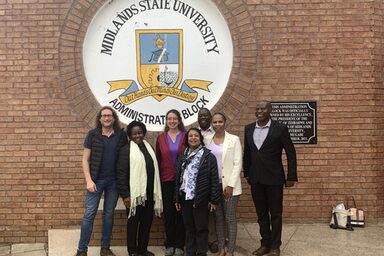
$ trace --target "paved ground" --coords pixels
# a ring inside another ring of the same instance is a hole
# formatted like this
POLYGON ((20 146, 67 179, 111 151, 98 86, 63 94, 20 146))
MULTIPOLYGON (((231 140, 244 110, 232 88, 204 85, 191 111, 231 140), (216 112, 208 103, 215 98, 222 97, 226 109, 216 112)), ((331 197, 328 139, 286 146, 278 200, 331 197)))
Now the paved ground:
MULTIPOLYGON (((315 224, 284 224, 283 233, 282 256, 329 256, 333 255, 344 256, 365 256, 384 255, 384 223, 374 224, 368 226, 364 228, 357 228, 353 231, 337 230, 330 229, 326 224, 315 224)), ((44 244, 23 244, 10 246, 0 245, 0 255, 25 256, 73 256, 76 249, 76 246, 79 235, 79 230, 50 230, 48 248, 46 251, 44 244)), ((239 223, 237 246, 235 253, 238 256, 250 256, 252 252, 260 245, 259 240, 258 225, 255 223, 239 223)), ((127 256, 126 247, 111 247, 118 256, 127 256)), ((153 252, 158 256, 163 256, 163 247, 150 247, 149 250, 153 252)), ((90 247, 88 256, 99 256, 99 247, 90 247)))

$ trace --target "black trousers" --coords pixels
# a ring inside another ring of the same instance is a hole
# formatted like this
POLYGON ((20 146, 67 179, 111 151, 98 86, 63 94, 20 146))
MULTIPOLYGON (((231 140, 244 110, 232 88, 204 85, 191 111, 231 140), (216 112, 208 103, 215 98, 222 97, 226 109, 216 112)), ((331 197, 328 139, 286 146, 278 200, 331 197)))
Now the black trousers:
MULTIPOLYGON (((137 206, 135 215, 130 217, 127 221, 127 241, 128 253, 129 255, 134 254, 140 254, 146 252, 148 247, 150 231, 153 219, 154 202, 146 200, 145 204, 145 208, 144 206, 137 206)), ((127 208, 127 214, 129 212, 127 208)))
POLYGON ((278 249, 281 245, 282 222, 283 202, 283 185, 279 185, 275 186, 265 185, 257 183, 258 184, 251 184, 251 190, 252 196, 256 210, 260 232, 261 238, 261 245, 274 249, 278 249))
POLYGON ((198 206, 200 207, 194 207, 194 201, 192 200, 182 201, 182 213, 184 222, 184 226, 186 231, 186 238, 185 242, 186 248, 186 256, 206 256, 208 251, 208 205, 198 206))
POLYGON ((185 231, 182 216, 182 211, 177 211, 173 200, 175 187, 175 181, 169 181, 167 182, 162 182, 161 185, 162 189, 163 205, 164 223, 165 227, 166 239, 165 244, 166 248, 170 247, 179 248, 184 250, 185 240, 185 231))

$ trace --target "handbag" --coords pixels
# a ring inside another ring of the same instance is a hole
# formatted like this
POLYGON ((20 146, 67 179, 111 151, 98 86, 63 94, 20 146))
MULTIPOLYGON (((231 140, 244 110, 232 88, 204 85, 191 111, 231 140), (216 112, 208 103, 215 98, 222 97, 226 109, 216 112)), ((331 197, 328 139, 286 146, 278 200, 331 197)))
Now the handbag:
POLYGON ((352 215, 351 216, 351 225, 353 226, 360 227, 364 227, 365 225, 365 218, 364 211, 361 209, 357 208, 355 200, 353 196, 349 196, 348 198, 347 196, 347 209, 349 209, 352 215), (350 202, 351 202, 353 203, 352 207, 348 207, 350 206, 350 202))
POLYGON ((334 229, 344 229, 352 231, 353 229, 351 223, 351 212, 349 209, 345 209, 345 207, 343 203, 341 203, 333 207, 331 220, 330 223, 330 227, 334 229))

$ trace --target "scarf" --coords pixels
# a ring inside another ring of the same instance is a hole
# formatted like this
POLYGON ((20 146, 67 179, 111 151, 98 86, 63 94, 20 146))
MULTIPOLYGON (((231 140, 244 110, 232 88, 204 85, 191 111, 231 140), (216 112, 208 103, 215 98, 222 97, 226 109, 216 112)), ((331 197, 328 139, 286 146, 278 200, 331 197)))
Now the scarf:
MULTIPOLYGON (((147 181, 147 177, 146 164, 144 156, 139 147, 134 141, 130 141, 130 178, 129 182, 130 186, 130 191, 131 205, 129 213, 128 218, 135 215, 136 211, 136 206, 141 205, 145 206, 145 202, 147 198, 146 191, 147 181)), ((153 191, 154 207, 154 212, 156 216, 160 216, 162 212, 163 208, 160 179, 159 175, 159 171, 157 159, 154 151, 149 143, 144 140, 144 143, 153 161, 154 167, 154 187, 153 191)))
MULTIPOLYGON (((180 189, 185 192, 185 200, 190 200, 194 199, 195 196, 196 182, 198 171, 203 153, 204 153, 203 147, 201 145, 199 148, 191 152, 189 152, 186 158, 183 162, 183 164, 182 168, 184 169, 183 177, 183 181, 181 186, 180 189)), ((186 154, 189 150, 189 149, 188 147, 185 152, 186 154)))

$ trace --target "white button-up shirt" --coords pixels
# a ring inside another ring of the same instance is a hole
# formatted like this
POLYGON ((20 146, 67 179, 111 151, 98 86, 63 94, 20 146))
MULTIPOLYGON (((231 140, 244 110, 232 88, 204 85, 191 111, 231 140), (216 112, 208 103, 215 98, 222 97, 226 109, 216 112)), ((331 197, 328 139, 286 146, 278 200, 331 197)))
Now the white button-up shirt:
POLYGON ((211 126, 206 130, 205 131, 200 128, 200 127, 198 128, 201 132, 204 138, 208 136, 216 134, 215 133, 215 132, 211 126))
POLYGON ((260 149, 264 141, 268 134, 269 128, 271 124, 271 119, 269 119, 268 123, 264 126, 259 126, 256 121, 256 124, 255 129, 253 135, 253 140, 257 148, 260 149))

